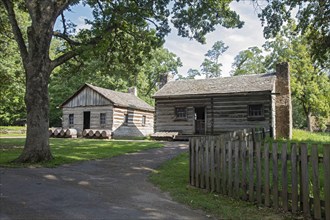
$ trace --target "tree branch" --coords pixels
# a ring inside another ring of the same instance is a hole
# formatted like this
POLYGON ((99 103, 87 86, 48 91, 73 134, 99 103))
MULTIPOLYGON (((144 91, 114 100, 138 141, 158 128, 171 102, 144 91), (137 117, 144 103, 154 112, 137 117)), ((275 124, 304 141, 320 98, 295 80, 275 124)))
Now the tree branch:
POLYGON ((63 12, 61 12, 61 16, 63 28, 63 34, 67 34, 67 30, 65 22, 66 22, 65 17, 63 12))
POLYGON ((14 36, 19 48, 23 62, 24 66, 27 62, 28 56, 28 51, 26 45, 24 41, 23 36, 18 24, 14 10, 14 7, 12 2, 10 1, 12 0, 2 0, 3 3, 8 14, 8 16, 10 23, 11 24, 14 36))
POLYGON ((78 55, 79 54, 75 51, 70 51, 62 55, 55 59, 56 60, 51 61, 51 66, 52 70, 58 66, 64 63, 74 57, 78 55))
POLYGON ((77 46, 82 45, 82 44, 83 43, 79 42, 73 40, 67 35, 66 34, 55 31, 53 33, 54 38, 55 37, 57 37, 62 39, 68 42, 69 44, 69 45, 73 46, 77 46))

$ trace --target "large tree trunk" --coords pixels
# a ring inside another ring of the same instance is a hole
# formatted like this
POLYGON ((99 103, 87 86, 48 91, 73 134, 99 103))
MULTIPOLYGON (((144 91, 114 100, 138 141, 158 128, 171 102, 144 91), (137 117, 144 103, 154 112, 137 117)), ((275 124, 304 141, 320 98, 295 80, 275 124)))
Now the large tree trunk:
POLYGON ((49 135, 48 131, 49 127, 49 105, 48 86, 50 74, 53 68, 49 56, 50 42, 51 44, 53 26, 56 18, 52 13, 54 13, 54 4, 50 1, 32 1, 27 3, 32 21, 32 23, 27 32, 28 40, 28 55, 25 61, 24 66, 26 77, 26 89, 25 100, 27 111, 27 135, 24 150, 16 162, 24 162, 33 163, 51 160, 53 158, 51 152, 49 144, 49 135))
POLYGON ((34 59, 29 64, 26 69, 26 90, 25 101, 27 109, 27 134, 25 146, 23 152, 20 156, 16 161, 19 162, 27 162, 34 163, 38 162, 51 160, 53 158, 50 150, 49 141, 49 134, 48 130, 49 126, 49 107, 48 86, 49 76, 51 71, 50 66, 48 61, 39 56, 34 59))

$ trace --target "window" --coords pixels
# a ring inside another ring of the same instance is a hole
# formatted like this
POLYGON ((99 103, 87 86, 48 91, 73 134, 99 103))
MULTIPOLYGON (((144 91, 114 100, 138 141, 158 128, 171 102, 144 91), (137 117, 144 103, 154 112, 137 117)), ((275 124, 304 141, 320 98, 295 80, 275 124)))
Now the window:
POLYGON ((100 113, 100 123, 101 125, 105 125, 106 123, 106 113, 100 113))
POLYGON ((69 125, 73 125, 74 123, 74 114, 69 114, 69 125))
POLYGON ((175 111, 176 119, 187 119, 187 109, 183 107, 177 107, 176 109, 175 107, 175 111))
POLYGON ((251 120, 264 120, 264 109, 262 104, 258 104, 254 105, 249 105, 248 108, 248 119, 251 120))
POLYGON ((124 114, 124 124, 126 124, 127 126, 128 122, 128 114, 124 114))
POLYGON ((142 126, 145 126, 146 124, 146 116, 144 114, 142 117, 142 126))

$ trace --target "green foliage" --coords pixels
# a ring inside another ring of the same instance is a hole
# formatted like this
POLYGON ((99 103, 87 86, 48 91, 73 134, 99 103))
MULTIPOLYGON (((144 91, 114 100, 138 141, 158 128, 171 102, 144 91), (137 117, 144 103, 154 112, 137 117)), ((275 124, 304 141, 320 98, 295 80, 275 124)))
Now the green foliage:
POLYGON ((58 107, 62 103, 83 85, 87 83, 114 90, 123 92, 127 92, 128 88, 135 85, 138 89, 138 96, 153 106, 154 99, 151 97, 157 89, 157 83, 161 74, 168 73, 177 74, 177 69, 181 64, 180 59, 176 57, 176 55, 163 48, 157 48, 159 49, 152 50, 150 56, 142 57, 140 63, 125 65, 118 60, 114 61, 110 64, 104 60, 106 59, 101 53, 94 53, 93 56, 87 56, 77 61, 73 60, 63 65, 53 72, 49 88, 50 98, 50 126, 61 126, 61 111, 58 107))
POLYGON ((313 59, 324 65, 329 65, 330 61, 330 49, 329 45, 330 39, 330 27, 329 23, 330 5, 330 1, 314 1, 292 0, 274 0, 269 2, 259 15, 264 26, 264 35, 268 38, 275 37, 281 30, 282 26, 292 18, 293 11, 296 12, 296 17, 298 24, 294 30, 294 32, 306 35, 308 45, 311 51, 313 59))
POLYGON ((292 31, 296 26, 292 23, 288 24, 274 40, 266 42, 265 49, 271 52, 266 58, 266 66, 274 68, 275 64, 279 62, 286 61, 290 62, 291 84, 291 91, 296 103, 300 105, 305 115, 308 127, 310 128, 311 114, 317 117, 320 127, 324 127, 325 120, 330 116, 330 82, 325 69, 313 61, 308 44, 308 40, 305 36, 295 35, 292 31))
POLYGON ((206 57, 201 65, 201 71, 204 75, 205 73, 206 78, 220 77, 221 75, 221 69, 222 65, 219 61, 220 56, 228 49, 228 46, 224 46, 226 45, 221 41, 216 41, 218 42, 215 42, 211 49, 205 54, 206 57))
POLYGON ((207 78, 221 77, 221 69, 222 65, 219 61, 220 56, 228 49, 228 46, 225 46, 224 42, 220 41, 216 41, 213 45, 211 49, 205 54, 205 58, 203 62, 200 67, 201 67, 201 71, 199 71, 195 69, 189 69, 188 72, 188 76, 186 77, 179 75, 178 80, 190 79, 194 79, 197 76, 205 75, 206 79, 207 78))
MULTIPOLYGON (((0 89, 1 93, 0 98, 0 125, 6 125, 13 124, 16 120, 25 118, 26 113, 24 100, 25 82, 25 76, 23 68, 21 59, 18 53, 18 48, 16 44, 13 40, 14 36, 11 32, 11 28, 8 23, 5 22, 6 17, 5 16, 4 8, 0 6, 0 25, 1 29, 0 34, 0 89)), ((19 24, 21 28, 26 28, 28 24, 27 14, 23 12, 16 15, 19 24)))
MULTIPOLYGON (((121 141, 96 140, 88 139, 50 139, 50 143, 52 152, 54 157, 54 160, 45 163, 37 164, 27 164, 24 166, 31 166, 29 165, 48 167, 53 167, 65 164, 73 163, 81 161, 109 158, 127 153, 137 152, 143 150, 162 147, 162 144, 160 143, 148 141, 143 142, 121 141)), ((17 164, 13 164, 11 163, 22 151, 25 140, 24 138, 9 138, 7 139, 1 139, 0 146, 1 157, 0 158, 0 166, 17 166, 17 164)))
POLYGON ((234 59, 234 61, 232 65, 232 72, 231 70, 232 75, 236 76, 236 75, 257 74, 263 73, 267 70, 266 69, 264 65, 264 56, 262 55, 263 51, 260 48, 256 47, 251 47, 246 50, 241 51, 234 59))

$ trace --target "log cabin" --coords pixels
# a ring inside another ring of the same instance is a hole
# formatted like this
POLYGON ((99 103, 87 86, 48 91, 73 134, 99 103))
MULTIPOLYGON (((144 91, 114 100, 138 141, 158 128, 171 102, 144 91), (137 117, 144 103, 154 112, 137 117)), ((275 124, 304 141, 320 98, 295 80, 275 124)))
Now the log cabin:
POLYGON ((165 133, 171 133, 176 132, 181 136, 204 135, 214 135, 247 128, 264 128, 270 131, 272 136, 278 138, 286 138, 290 139, 292 136, 292 113, 290 83, 289 67, 288 63, 281 63, 276 66, 276 73, 235 76, 231 77, 169 81, 164 85, 154 94, 155 102, 155 135, 165 133))
POLYGON ((94 129, 111 130, 113 138, 124 136, 146 136, 153 133, 154 117, 154 108, 139 98, 137 96, 137 89, 134 87, 129 89, 128 93, 119 92, 91 85, 86 83, 80 88, 70 97, 60 105, 63 113, 62 120, 62 124, 63 128, 75 128, 81 136, 81 134, 84 129, 94 129))

